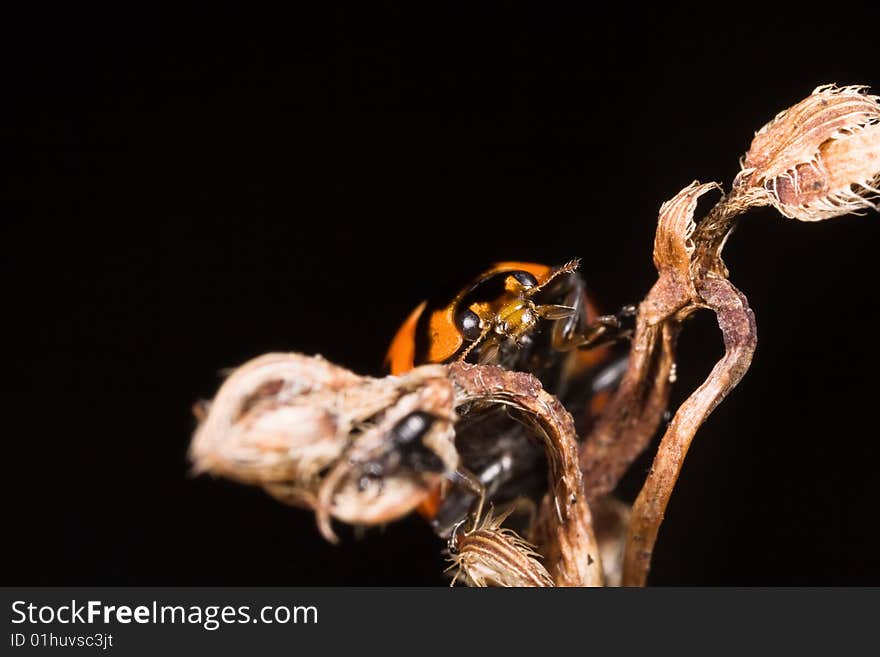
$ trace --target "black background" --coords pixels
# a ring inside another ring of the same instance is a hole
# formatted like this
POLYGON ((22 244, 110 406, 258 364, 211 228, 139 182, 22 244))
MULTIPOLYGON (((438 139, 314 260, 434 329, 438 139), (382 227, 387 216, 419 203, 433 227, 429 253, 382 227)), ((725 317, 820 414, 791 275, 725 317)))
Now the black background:
MULTIPOLYGON (((251 487, 189 475, 185 452, 194 423, 189 407, 217 390, 220 370, 274 349, 321 354, 360 373, 380 374, 385 346, 399 323, 433 284, 476 272, 498 258, 557 263, 579 255, 587 278, 607 309, 640 299, 653 281, 651 247, 658 206, 694 179, 730 182, 756 128, 824 82, 878 85, 876 26, 853 11, 808 22, 788 8, 736 8, 729 17, 656 9, 485 5, 469 3, 417 12, 401 4, 328 9, 319 14, 247 12, 212 2, 195 11, 23 3, 3 10, 13 31, 3 136, 12 170, 4 182, 15 209, 3 219, 4 314, 8 328, 4 450, 4 580, 9 584, 443 585, 441 545, 416 517, 332 547, 320 540, 310 514, 282 506, 251 487)), ((653 584, 785 585, 880 584, 875 379, 880 359, 873 348, 880 225, 876 214, 805 226, 766 210, 748 214, 729 243, 725 260, 758 316, 759 344, 751 372, 699 433, 661 530, 651 580, 653 584)), ((711 317, 699 316, 683 333, 676 402, 701 381, 722 350, 711 317)), ((651 459, 637 462, 623 490, 632 499, 651 459)))

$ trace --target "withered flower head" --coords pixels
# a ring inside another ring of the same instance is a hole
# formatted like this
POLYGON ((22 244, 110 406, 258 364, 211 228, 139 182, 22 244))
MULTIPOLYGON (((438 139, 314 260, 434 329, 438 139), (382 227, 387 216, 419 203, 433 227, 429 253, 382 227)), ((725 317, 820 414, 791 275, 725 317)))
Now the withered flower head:
POLYGON ((233 371, 209 405, 192 439, 190 454, 196 472, 209 472, 245 483, 257 484, 282 501, 316 510, 323 535, 334 541, 329 516, 354 524, 382 523, 397 519, 415 508, 446 474, 459 466, 454 443, 454 392, 442 366, 418 367, 404 376, 379 379, 358 376, 319 357, 296 354, 268 354, 250 361, 233 371))
POLYGON ((476 528, 465 532, 454 532, 450 542, 450 559, 452 563, 448 570, 454 569, 453 586, 460 576, 471 586, 482 587, 490 586, 511 587, 554 587, 553 579, 538 559, 542 556, 535 551, 535 546, 523 539, 511 530, 501 526, 512 511, 512 508, 495 517, 490 509, 476 528))
POLYGON ((766 203, 774 206, 785 216, 805 221, 817 221, 878 207, 876 200, 880 173, 880 97, 867 94, 865 86, 838 86, 831 84, 817 87, 810 96, 779 114, 756 133, 749 150, 741 161, 742 169, 733 185, 742 191, 753 191, 754 204, 766 203))
POLYGON ((190 456, 196 472, 209 472, 247 483, 268 484, 282 482, 295 483, 304 492, 311 488, 311 479, 322 469, 339 457, 345 447, 351 422, 336 401, 345 390, 359 383, 359 377, 322 359, 290 354, 267 354, 246 363, 232 372, 224 382, 211 402, 203 407, 201 420, 190 444, 190 456), (313 403, 320 400, 328 400, 325 404, 313 403))

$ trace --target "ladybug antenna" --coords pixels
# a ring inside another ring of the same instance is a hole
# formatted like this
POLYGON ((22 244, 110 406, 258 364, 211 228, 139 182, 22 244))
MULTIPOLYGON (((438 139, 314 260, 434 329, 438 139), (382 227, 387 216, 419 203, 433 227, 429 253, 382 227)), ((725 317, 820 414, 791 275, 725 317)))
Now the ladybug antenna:
POLYGON ((464 361, 473 349, 478 345, 482 343, 489 333, 492 327, 492 322, 487 322, 486 326, 478 337, 470 343, 466 349, 461 353, 457 360, 464 361))
POLYGON ((575 272, 579 268, 580 262, 579 257, 571 260, 554 270, 547 279, 535 287, 528 289, 526 296, 531 297, 539 292, 561 275, 575 272))

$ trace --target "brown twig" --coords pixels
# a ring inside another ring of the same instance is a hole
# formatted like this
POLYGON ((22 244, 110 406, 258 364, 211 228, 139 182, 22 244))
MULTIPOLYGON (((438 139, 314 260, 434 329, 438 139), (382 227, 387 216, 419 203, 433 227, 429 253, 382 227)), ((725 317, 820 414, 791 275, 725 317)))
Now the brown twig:
POLYGON ((650 471, 633 507, 624 560, 622 582, 624 586, 644 586, 650 564, 653 549, 666 508, 679 475, 689 447, 699 427, 723 399, 740 381, 748 369, 756 346, 756 328, 753 314, 744 295, 725 279, 700 281, 698 293, 709 308, 715 312, 724 339, 725 355, 715 366, 704 382, 678 409, 661 442, 650 471))
POLYGON ((668 401, 676 338, 685 318, 700 308, 714 311, 723 337, 726 352, 701 386, 678 408, 661 441, 651 469, 632 510, 623 567, 623 585, 644 585, 660 525, 687 452, 699 426, 743 377, 751 362, 757 342, 755 319, 745 296, 731 283, 721 253, 738 217, 752 206, 772 205, 785 215, 805 221, 826 219, 877 205, 870 200, 876 189, 880 166, 877 149, 880 138, 880 104, 877 97, 865 94, 863 88, 826 85, 774 119, 757 133, 731 193, 718 202, 698 224, 693 221, 697 198, 718 185, 693 183, 661 207, 653 257, 660 278, 640 306, 629 368, 608 411, 584 445, 581 456, 590 499, 610 492, 631 462, 648 445, 668 401))
POLYGON ((610 492, 635 457, 647 446, 664 412, 672 383, 676 341, 684 320, 702 307, 715 311, 727 351, 700 387, 678 409, 661 442, 651 470, 632 509, 624 557, 622 581, 623 585, 644 585, 656 538, 685 456, 698 428, 747 371, 756 345, 756 326, 746 299, 724 276, 728 273, 719 255, 736 216, 748 207, 737 194, 720 199, 699 229, 693 218, 699 198, 719 186, 694 182, 661 207, 653 255, 659 278, 639 308, 630 365, 608 413, 586 443, 581 456, 588 480, 587 489, 591 498, 610 492))
POLYGON ((639 307, 628 368, 608 408, 584 444, 580 458, 585 477, 586 492, 589 499, 597 499, 611 492, 634 459, 644 451, 654 434, 666 409, 673 379, 675 348, 683 319, 696 309, 697 294, 690 276, 690 265, 694 247, 691 238, 694 230, 693 215, 698 199, 718 185, 694 182, 661 207, 654 247, 654 262, 660 277, 639 307))

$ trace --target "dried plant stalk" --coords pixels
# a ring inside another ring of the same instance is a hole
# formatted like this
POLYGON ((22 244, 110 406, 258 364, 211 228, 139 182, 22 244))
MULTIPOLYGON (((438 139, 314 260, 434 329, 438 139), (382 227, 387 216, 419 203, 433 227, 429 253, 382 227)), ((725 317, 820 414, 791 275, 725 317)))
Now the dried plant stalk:
POLYGON ((877 206, 871 200, 880 171, 880 108, 877 97, 864 94, 864 87, 818 87, 811 96, 779 115, 757 133, 730 194, 721 198, 698 225, 694 220, 697 199, 718 185, 692 183, 661 208, 655 241, 654 258, 659 278, 639 308, 629 367, 607 413, 590 435, 580 455, 591 500, 611 491, 634 458, 647 446, 667 402, 676 340, 682 321, 699 308, 714 311, 724 340, 725 353, 704 382, 678 409, 663 437, 650 472, 632 510, 624 559, 622 584, 644 585, 662 518, 680 472, 685 455, 699 426, 746 373, 757 342, 754 316, 744 295, 731 284, 720 254, 738 216, 753 206, 775 205, 784 215, 811 222, 877 206))
POLYGON ((702 184, 694 182, 661 207, 654 247, 654 262, 660 277, 639 307, 628 368, 608 408, 584 444, 580 458, 589 500, 597 499, 611 492, 634 459, 647 447, 667 407, 672 384, 675 349, 683 320, 696 309, 692 302, 697 296, 690 274, 690 262, 696 248, 691 239, 695 228, 692 219, 699 197, 718 187, 714 183, 702 184))
POLYGON ((703 300, 716 314, 725 344, 725 355, 714 367, 705 381, 679 408, 662 439, 650 471, 634 505, 624 558, 622 582, 624 586, 644 585, 650 565, 653 549, 666 508, 682 468, 684 459, 697 430, 709 415, 744 376, 751 362, 757 340, 755 320, 746 298, 726 279, 701 281, 698 292, 703 300))
POLYGON ((580 454, 587 478, 587 490, 592 498, 610 492, 635 457, 647 446, 668 400, 677 337, 686 318, 701 307, 715 310, 728 352, 712 371, 704 384, 679 408, 662 441, 650 473, 633 507, 624 556, 622 585, 644 585, 658 531, 688 448, 699 426, 741 378, 750 364, 756 340, 754 319, 744 297, 724 278, 704 278, 705 272, 718 270, 724 267, 694 267, 694 259, 705 255, 694 240, 696 228, 693 218, 699 198, 719 186, 694 182, 661 207, 655 240, 654 259, 659 278, 639 308, 630 364, 607 415, 592 433, 580 454))

